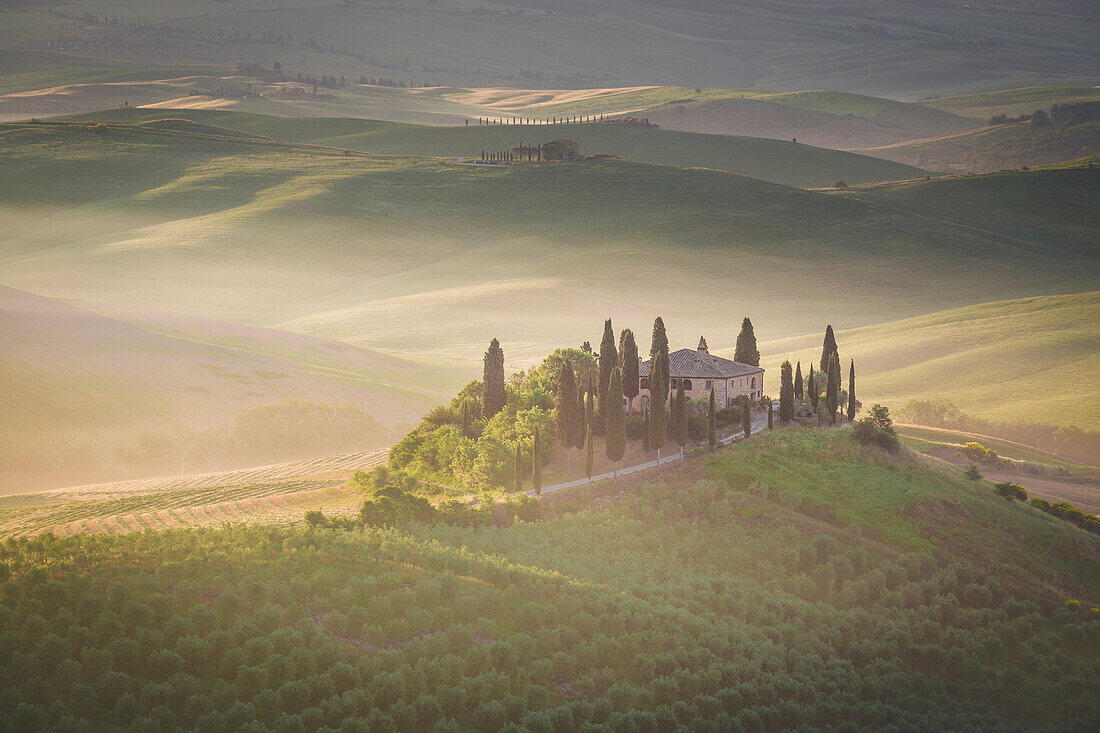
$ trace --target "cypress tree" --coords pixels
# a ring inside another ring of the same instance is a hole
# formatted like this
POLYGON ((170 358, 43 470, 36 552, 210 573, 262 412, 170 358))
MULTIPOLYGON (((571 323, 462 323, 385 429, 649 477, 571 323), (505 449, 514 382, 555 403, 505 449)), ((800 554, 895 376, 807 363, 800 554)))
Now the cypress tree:
POLYGON ((670 431, 674 440, 680 447, 681 458, 683 454, 683 449, 687 442, 687 404, 683 380, 679 380, 677 390, 672 407, 672 412, 670 416, 670 431))
POLYGON ((514 465, 514 492, 518 493, 522 490, 523 476, 522 465, 521 446, 519 441, 517 440, 515 448, 514 465))
POLYGON ((651 448, 657 451, 660 464, 660 451, 666 441, 668 416, 669 362, 668 342, 663 320, 658 316, 654 323, 651 342, 650 363, 651 441, 651 448))
POLYGON ((750 437, 752 428, 751 421, 751 410, 748 402, 744 402, 742 406, 742 425, 744 436, 746 439, 750 437))
POLYGON ((734 359, 735 361, 755 366, 759 366, 760 360, 760 355, 758 349, 753 327, 750 319, 745 316, 741 330, 737 338, 734 359))
POLYGON ((484 365, 483 374, 484 384, 482 413, 485 419, 489 420, 503 408, 506 398, 504 367, 504 354, 498 340, 494 338, 484 356, 484 365))
POLYGON ((532 454, 533 488, 537 496, 541 496, 542 482, 542 478, 541 467, 542 459, 540 439, 538 427, 536 426, 534 432, 534 440, 532 454))
POLYGON ((617 352, 611 318, 605 321, 604 335, 601 343, 598 361, 599 367, 599 372, 597 388, 597 410, 601 419, 606 421, 607 417, 606 405, 609 386, 612 372, 615 368, 617 360, 617 352))
POLYGON ((829 370, 827 375, 826 396, 826 407, 831 424, 835 424, 837 416, 839 386, 840 382, 839 371, 837 367, 835 359, 831 359, 829 365, 829 370))
POLYGON ((827 374, 829 369, 829 363, 833 355, 838 353, 837 346, 832 326, 828 324, 824 337, 820 365, 820 372, 827 374))
POLYGON ((767 426, 769 431, 774 429, 774 403, 769 400, 768 409, 768 421, 767 426))
POLYGON ((795 399, 801 402, 804 398, 804 387, 803 378, 801 370, 800 362, 798 360, 794 376, 793 391, 793 395, 795 399))
POLYGON ((715 448, 717 444, 716 409, 716 403, 715 392, 712 388, 710 395, 708 413, 708 443, 711 448, 715 448))
POLYGON ((811 365, 806 387, 810 394, 809 395, 814 412, 817 412, 819 400, 819 391, 815 381, 815 373, 812 365, 811 365))
POLYGON ((795 415, 794 402, 796 387, 792 382, 791 367, 788 359, 781 366, 780 410, 779 414, 779 418, 782 423, 787 424, 793 420, 795 415))
POLYGON ((576 426, 573 434, 574 442, 574 446, 581 451, 584 447, 585 432, 588 422, 585 406, 585 390, 578 385, 577 396, 577 403, 575 409, 576 426))
POLYGON ((625 420, 623 407, 622 378, 620 369, 614 368, 611 375, 607 397, 605 424, 605 451, 608 458, 614 463, 616 475, 625 450, 626 437, 625 432, 625 420))
POLYGON ((464 399, 463 402, 462 429, 462 435, 467 438, 471 438, 470 431, 470 407, 468 399, 464 399))
POLYGON ((590 483, 593 475, 594 459, 594 455, 591 424, 589 423, 586 430, 585 453, 585 471, 588 480, 590 483))
POLYGON ((568 463, 568 470, 571 471, 571 450, 576 442, 576 433, 578 429, 579 415, 576 414, 577 402, 576 385, 572 368, 569 359, 564 359, 559 375, 557 396, 555 405, 556 421, 559 442, 566 451, 568 463))
POLYGON ((642 444, 643 452, 647 454, 651 451, 650 431, 651 429, 650 422, 650 410, 647 404, 643 411, 643 431, 642 444))
POLYGON ((856 411, 855 380, 854 358, 850 363, 849 384, 848 393, 847 418, 848 422, 853 422, 855 417, 856 411))
POLYGON ((634 336, 630 329, 624 329, 620 335, 619 360, 622 371, 623 393, 628 403, 628 415, 633 413, 633 401, 638 395, 640 390, 638 350, 634 336))

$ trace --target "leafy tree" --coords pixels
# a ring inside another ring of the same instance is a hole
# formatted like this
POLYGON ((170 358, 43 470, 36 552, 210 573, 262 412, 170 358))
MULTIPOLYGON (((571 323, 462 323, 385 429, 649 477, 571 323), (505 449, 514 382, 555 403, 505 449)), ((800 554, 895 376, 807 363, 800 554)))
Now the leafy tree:
POLYGON ((759 366, 760 360, 760 354, 757 347, 757 343, 752 324, 749 318, 745 317, 740 331, 736 341, 734 360, 743 363, 755 366, 759 366))
POLYGON ((605 321, 603 338, 601 342, 599 357, 599 374, 597 386, 597 410, 602 420, 606 421, 607 417, 606 402, 612 372, 616 367, 618 357, 611 318, 605 321))
POLYGON ((620 335, 619 359, 622 371, 623 393, 628 403, 628 413, 633 414, 633 400, 639 395, 639 361, 637 345, 631 329, 624 329, 620 335))
POLYGON ((532 456, 533 488, 536 495, 541 495, 542 483, 542 458, 540 437, 537 426, 534 433, 534 440, 532 450, 532 456))
POLYGON ((780 408, 779 415, 780 422, 787 424, 791 422, 795 416, 794 401, 796 388, 792 382, 791 367, 789 360, 786 360, 781 366, 780 408))
POLYGON ((504 362, 504 354, 498 340, 494 338, 484 356, 483 380, 484 386, 482 414, 487 419, 492 418, 502 409, 506 401, 504 362))
POLYGON ((896 451, 901 447, 887 407, 875 403, 870 410, 868 416, 855 423, 854 436, 861 443, 865 445, 875 445, 892 452, 896 451))
POLYGON ((717 427, 715 390, 713 388, 710 393, 708 412, 708 443, 711 448, 717 447, 717 427))
POLYGON ((828 374, 829 364, 834 354, 838 354, 837 346, 832 326, 827 324, 827 326, 823 342, 822 353, 820 363, 820 372, 828 374))
POLYGON ((607 456, 615 465, 616 474, 624 454, 626 441, 623 402, 621 369, 613 368, 611 376, 607 398, 605 441, 605 451, 607 456))
POLYGON ((580 428, 580 417, 577 413, 577 390, 572 367, 567 358, 562 364, 559 376, 555 407, 555 411, 558 439, 567 454, 568 468, 571 472, 572 450, 577 441, 577 433, 580 428))
POLYGON ((650 374, 649 378, 650 388, 651 417, 650 421, 651 427, 650 437, 651 449, 658 451, 658 462, 660 458, 660 451, 666 441, 668 424, 669 355, 667 336, 662 318, 658 317, 654 321, 650 354, 650 374))
POLYGON ((855 418, 857 407, 855 392, 855 379, 854 358, 850 363, 847 414, 847 420, 852 423, 855 418))
POLYGON ((801 401, 804 399, 804 385, 800 362, 798 360, 794 376, 793 393, 794 399, 801 401))

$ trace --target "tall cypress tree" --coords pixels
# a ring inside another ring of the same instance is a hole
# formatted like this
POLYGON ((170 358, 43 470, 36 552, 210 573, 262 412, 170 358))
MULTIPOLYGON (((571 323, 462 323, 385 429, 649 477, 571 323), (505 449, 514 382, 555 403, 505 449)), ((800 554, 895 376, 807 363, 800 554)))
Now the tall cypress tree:
POLYGON ((599 372, 597 388, 597 410, 602 420, 606 421, 607 417, 605 406, 612 371, 614 371, 618 358, 611 318, 605 321, 604 332, 599 354, 599 372))
POLYGON ((745 317, 739 334, 736 343, 734 359, 735 361, 755 366, 759 366, 760 360, 760 354, 757 347, 756 339, 751 321, 748 317, 745 317))
POLYGON ((651 429, 650 419, 651 419, 649 406, 646 406, 643 410, 643 431, 642 444, 643 452, 647 454, 651 451, 650 431, 651 429))
POLYGON ((798 360, 794 376, 793 385, 793 395, 795 399, 801 402, 804 398, 804 389, 803 376, 801 370, 800 362, 798 360))
POLYGON ((819 390, 816 383, 814 370, 811 364, 806 386, 806 387, 810 394, 809 395, 814 412, 817 412, 819 400, 819 390))
POLYGON ((515 448, 514 465, 514 492, 518 493, 522 490, 523 476, 522 463, 521 446, 520 441, 517 440, 515 448))
POLYGON ((662 318, 656 317, 654 324, 651 342, 649 379, 650 385, 651 419, 651 448, 658 452, 658 463, 660 460, 660 451, 666 441, 668 416, 669 364, 668 340, 662 318))
POLYGON ((717 443, 716 414, 716 403, 715 392, 712 388, 710 395, 708 413, 708 443, 711 448, 716 447, 717 443))
POLYGON ((752 428, 751 421, 751 410, 748 402, 744 402, 742 406, 742 425, 744 436, 746 439, 750 437, 752 428))
POLYGON ((542 460, 542 456, 540 438, 537 425, 534 430, 534 439, 532 453, 533 488, 537 496, 541 496, 542 482, 542 470, 541 466, 542 460))
POLYGON ((623 393, 628 402, 628 413, 633 414, 633 400, 639 395, 639 362, 637 346, 633 333, 630 329, 624 329, 620 335, 619 360, 622 371, 623 393))
POLYGON ((788 359, 781 366, 781 378, 780 399, 779 418, 781 423, 788 424, 794 419, 795 415, 794 402, 796 387, 792 382, 791 367, 788 359))
POLYGON ((493 338, 487 351, 484 356, 483 378, 484 382, 482 414, 485 420, 489 420, 503 408, 506 400, 504 365, 504 353, 497 339, 493 338))
POLYGON ((560 370, 558 382, 558 388, 555 406, 557 431, 559 442, 567 453, 568 468, 571 472, 571 461, 572 449, 576 442, 576 436, 580 416, 576 413, 577 407, 576 385, 572 368, 569 360, 565 359, 560 370))
MULTIPOLYGON (((585 405, 585 389, 578 386, 578 399, 575 413, 577 421, 576 430, 574 434, 575 443, 575 447, 582 451, 584 447, 585 432, 589 423, 585 405)), ((590 383, 587 390, 591 391, 591 385, 590 383)))
POLYGON ((827 374, 829 369, 829 363, 833 354, 837 354, 837 346, 832 326, 827 324, 827 326, 823 342, 822 353, 820 363, 820 372, 827 374))
POLYGON ((684 447, 687 443, 687 404, 683 381, 683 379, 679 380, 677 391, 672 406, 672 412, 670 416, 670 432, 674 440, 680 447, 681 458, 682 456, 684 447))
POLYGON ((470 438, 471 436, 471 422, 470 405, 468 399, 464 399, 463 402, 462 427, 462 433, 463 437, 470 438))
POLYGON ((826 397, 826 407, 831 424, 835 424, 837 416, 839 386, 840 382, 839 372, 835 359, 831 359, 829 363, 829 370, 827 374, 826 397))
POLYGON ((605 451, 607 456, 615 465, 615 471, 616 475, 625 450, 626 437, 625 432, 625 418, 623 406, 622 378, 620 369, 614 367, 610 378, 605 411, 605 451))
POLYGON ((591 424, 589 424, 586 429, 585 452, 585 472, 588 480, 590 483, 593 475, 594 461, 594 455, 592 433, 591 424))
POLYGON ((855 375, 854 362, 854 358, 850 365, 849 381, 848 396, 847 413, 846 417, 849 422, 853 422, 855 417, 856 411, 855 375))
POLYGON ((768 406, 768 418, 767 427, 769 431, 774 429, 774 402, 769 401, 768 406))

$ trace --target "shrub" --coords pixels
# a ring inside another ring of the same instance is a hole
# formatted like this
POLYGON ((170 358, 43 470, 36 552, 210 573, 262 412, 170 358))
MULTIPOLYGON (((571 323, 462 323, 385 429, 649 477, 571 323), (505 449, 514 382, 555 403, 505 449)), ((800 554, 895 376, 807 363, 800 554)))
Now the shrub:
POLYGON ((856 422, 854 428, 854 436, 862 445, 873 445, 894 453, 901 447, 895 431, 887 407, 875 403, 871 408, 868 416, 856 422))
POLYGON ((1027 501, 1028 498, 1026 490, 1020 485, 1009 482, 995 484, 995 490, 997 494, 1008 500, 1015 499, 1021 501, 1027 501))
POLYGON ((977 466, 972 462, 963 474, 969 481, 979 481, 983 476, 977 466))

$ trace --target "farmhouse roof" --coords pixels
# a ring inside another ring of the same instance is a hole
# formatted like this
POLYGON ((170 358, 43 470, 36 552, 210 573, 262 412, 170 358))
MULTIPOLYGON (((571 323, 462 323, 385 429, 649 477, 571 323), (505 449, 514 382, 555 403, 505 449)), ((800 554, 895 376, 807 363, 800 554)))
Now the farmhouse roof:
MULTIPOLYGON (((764 372, 762 368, 712 355, 699 349, 682 349, 669 354, 669 371, 671 377, 680 377, 714 379, 723 379, 743 376, 764 372)), ((639 366, 639 376, 648 376, 650 372, 650 361, 645 361, 639 366)))

